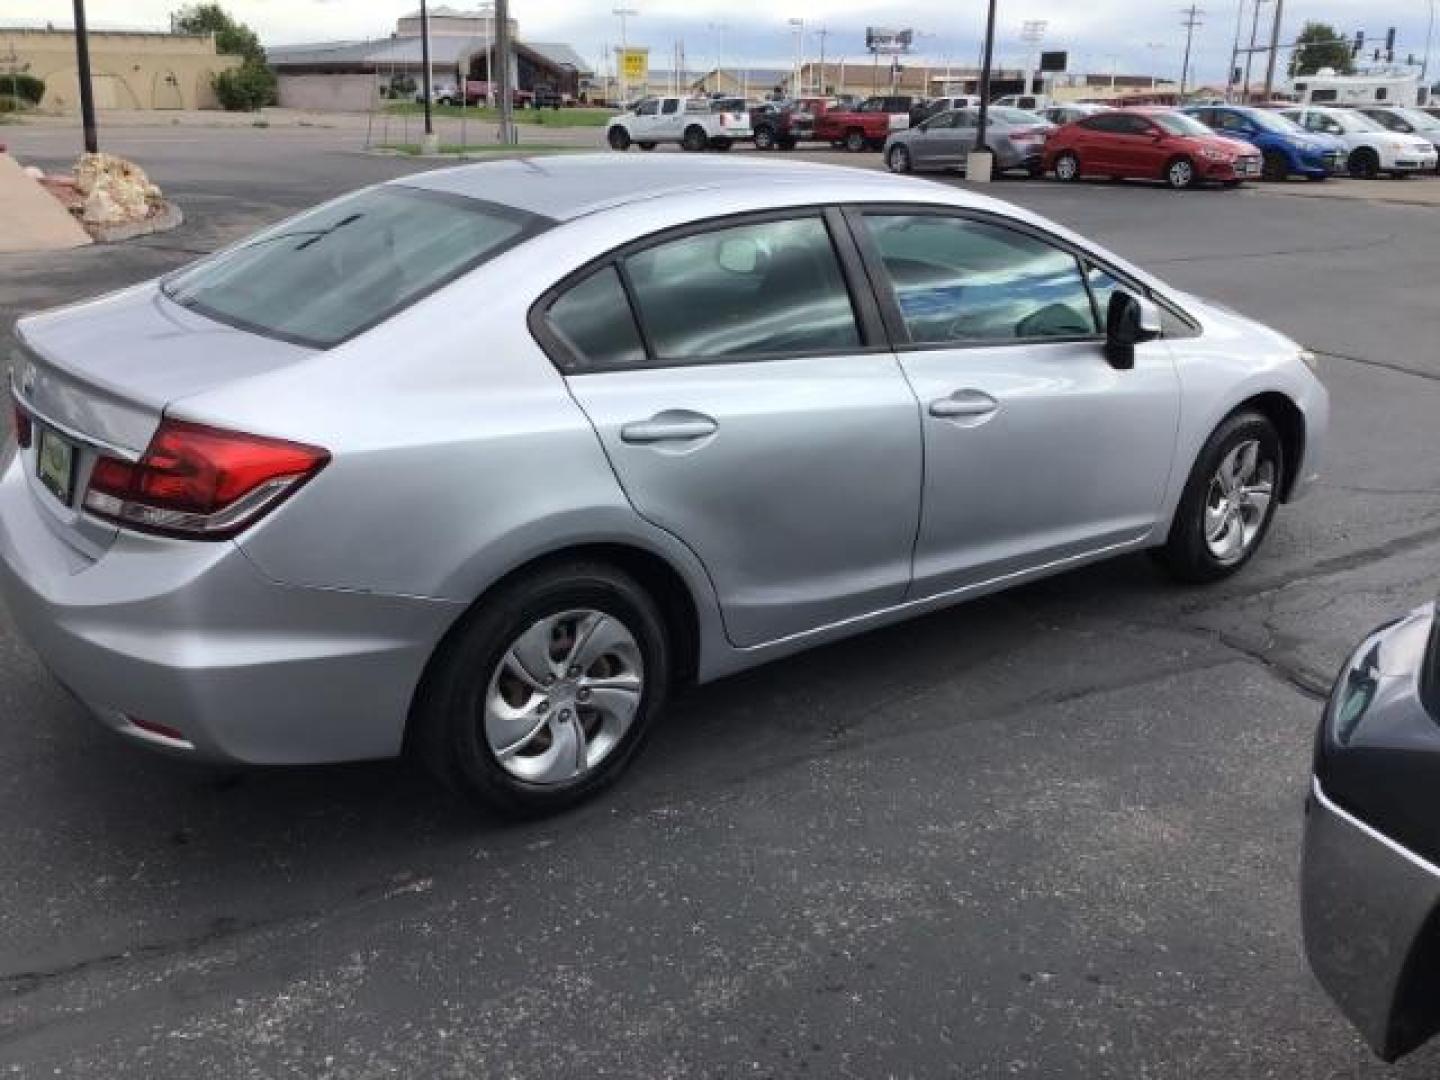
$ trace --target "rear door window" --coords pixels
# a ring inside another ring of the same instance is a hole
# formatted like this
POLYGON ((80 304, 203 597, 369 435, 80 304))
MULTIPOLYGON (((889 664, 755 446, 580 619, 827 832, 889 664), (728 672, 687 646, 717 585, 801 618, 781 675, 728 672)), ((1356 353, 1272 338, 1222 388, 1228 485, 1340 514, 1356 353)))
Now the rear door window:
POLYGON ((817 215, 731 226, 664 242, 629 256, 624 262, 639 316, 659 364, 782 355, 849 351, 861 346, 861 337, 848 289, 824 219, 817 215))
POLYGON ((568 374, 595 371, 626 370, 643 366, 646 360, 645 350, 622 284, 614 266, 609 264, 571 287, 551 304, 547 317, 551 327, 563 340, 572 356, 572 363, 562 365, 568 374))
POLYGON ((255 333, 326 349, 380 322, 549 225, 548 219, 462 196, 399 185, 387 185, 355 193, 288 220, 231 249, 216 254, 166 279, 161 288, 172 301, 212 318, 255 333))

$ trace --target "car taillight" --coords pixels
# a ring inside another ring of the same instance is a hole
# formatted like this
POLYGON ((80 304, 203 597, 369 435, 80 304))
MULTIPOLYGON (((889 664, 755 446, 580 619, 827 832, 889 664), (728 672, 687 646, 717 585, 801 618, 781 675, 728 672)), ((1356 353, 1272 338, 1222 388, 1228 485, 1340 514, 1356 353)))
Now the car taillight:
POLYGON ((29 414, 14 396, 12 390, 13 422, 17 442, 20 448, 26 449, 31 446, 33 439, 33 423, 29 414))
POLYGON ((88 512, 134 529, 190 539, 217 540, 232 537, 265 515, 322 469, 331 460, 328 451, 312 446, 169 419, 162 421, 140 461, 133 463, 101 455, 93 466, 83 505, 88 512))

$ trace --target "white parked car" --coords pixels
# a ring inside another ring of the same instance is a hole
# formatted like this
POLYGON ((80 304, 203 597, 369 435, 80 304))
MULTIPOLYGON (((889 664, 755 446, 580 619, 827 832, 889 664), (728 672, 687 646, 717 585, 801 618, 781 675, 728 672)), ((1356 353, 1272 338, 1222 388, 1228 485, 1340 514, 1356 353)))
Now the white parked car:
POLYGON ((1013 94, 1001 97, 992 102, 994 106, 1015 108, 1038 113, 1049 107, 1053 103, 1047 95, 1033 94, 1013 94))
POLYGON ((1310 131, 1333 136, 1343 142, 1349 150, 1349 170, 1352 176, 1372 179, 1382 173, 1398 176, 1420 171, 1435 170, 1437 166, 1437 149, 1429 140, 1418 136, 1389 131, 1372 119, 1354 110, 1311 106, 1283 109, 1280 113, 1310 131))
POLYGON ((698 151, 706 149, 729 150, 736 140, 749 140, 753 134, 749 117, 745 111, 715 111, 708 100, 677 97, 651 97, 640 100, 631 109, 609 121, 606 132, 607 143, 613 150, 626 151, 633 144, 644 150, 653 150, 659 143, 677 143, 687 150, 698 151))

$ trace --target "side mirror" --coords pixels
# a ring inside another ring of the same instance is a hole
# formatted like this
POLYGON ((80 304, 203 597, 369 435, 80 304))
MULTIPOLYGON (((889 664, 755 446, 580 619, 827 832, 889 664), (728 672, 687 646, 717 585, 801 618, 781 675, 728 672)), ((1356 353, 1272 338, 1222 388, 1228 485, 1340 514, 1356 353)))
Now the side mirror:
POLYGON ((1159 308, 1154 302, 1118 288, 1110 296, 1106 319, 1106 356, 1109 363, 1118 370, 1128 370, 1134 367, 1134 350, 1137 345, 1161 337, 1162 326, 1159 308))

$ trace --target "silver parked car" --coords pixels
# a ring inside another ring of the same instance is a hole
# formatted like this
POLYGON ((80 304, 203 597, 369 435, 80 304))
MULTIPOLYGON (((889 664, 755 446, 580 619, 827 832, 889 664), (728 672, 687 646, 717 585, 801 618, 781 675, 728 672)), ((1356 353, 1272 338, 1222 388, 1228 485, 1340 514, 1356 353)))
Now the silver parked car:
POLYGON ((344 196, 159 280, 18 322, 11 383, 17 428, 0 464, 0 589, 16 622, 62 681, 109 727, 138 743, 193 757, 268 764, 380 758, 413 746, 446 780, 507 812, 546 812, 593 793, 632 761, 673 689, 1111 555, 1151 548, 1182 578, 1211 581, 1236 571, 1258 548, 1278 506, 1310 485, 1327 425, 1327 395, 1294 341, 1187 295, 1034 213, 939 185, 832 166, 675 157, 592 156, 499 162, 423 173, 344 196))
MULTIPOLYGON (((889 170, 899 173, 932 169, 963 169, 977 141, 979 110, 966 108, 942 112, 907 130, 891 133, 882 152, 889 170)), ((1045 137, 1055 126, 1036 115, 1016 108, 990 107, 987 117, 986 143, 995 155, 994 168, 996 172, 1024 170, 1033 175, 1042 174, 1045 137)))

